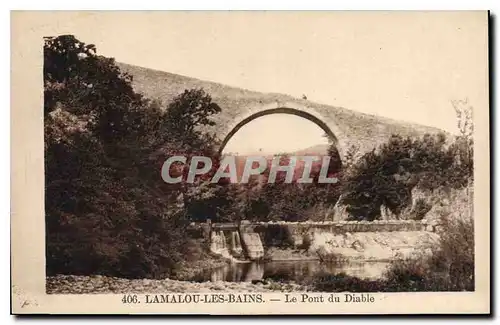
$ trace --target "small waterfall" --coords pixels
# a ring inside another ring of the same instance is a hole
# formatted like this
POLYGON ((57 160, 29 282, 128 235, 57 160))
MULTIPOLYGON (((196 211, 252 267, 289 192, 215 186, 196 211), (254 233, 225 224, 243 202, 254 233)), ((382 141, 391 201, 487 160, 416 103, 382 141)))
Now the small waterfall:
POLYGON ((211 246, 210 248, 213 253, 219 254, 223 256, 223 257, 230 258, 232 257, 230 253, 229 252, 226 242, 226 238, 223 231, 221 230, 217 232, 213 230, 211 237, 211 246))
POLYGON ((211 235, 210 242, 210 250, 215 253, 219 252, 218 251, 218 243, 219 239, 216 232, 214 231, 212 231, 210 235, 211 235))
POLYGON ((227 250, 227 245, 225 236, 223 231, 221 230, 219 233, 221 244, 221 250, 227 250))
POLYGON ((243 250, 242 249, 240 236, 238 231, 232 231, 231 234, 231 245, 230 249, 232 253, 233 252, 237 255, 241 255, 243 250))
POLYGON ((212 252, 220 254, 222 250, 224 250, 226 247, 225 237, 223 231, 213 231, 211 235, 211 250, 212 252))
POLYGON ((240 235, 239 231, 235 230, 225 232, 221 230, 211 231, 210 251, 236 262, 242 262, 241 259, 244 259, 243 254, 244 252, 248 253, 248 257, 252 260, 258 260, 264 256, 264 249, 260 237, 258 233, 244 233, 240 235))

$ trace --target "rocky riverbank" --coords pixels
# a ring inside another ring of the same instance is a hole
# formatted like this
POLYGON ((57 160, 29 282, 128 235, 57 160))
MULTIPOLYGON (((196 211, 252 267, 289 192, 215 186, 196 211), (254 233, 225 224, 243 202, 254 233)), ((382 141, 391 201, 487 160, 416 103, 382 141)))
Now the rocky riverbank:
POLYGON ((318 255, 314 253, 309 252, 308 250, 287 248, 285 249, 274 247, 269 247, 265 252, 265 260, 272 261, 301 261, 314 260, 318 260, 318 255))
POLYGON ((306 287, 291 283, 285 284, 269 281, 264 283, 234 282, 225 282, 221 281, 213 282, 203 282, 199 283, 195 282, 181 281, 169 279, 158 280, 146 279, 127 279, 97 275, 89 276, 59 275, 46 278, 46 290, 48 294, 104 294, 137 293, 165 293, 176 292, 180 293, 193 292, 281 292, 306 291, 306 287))
POLYGON ((351 261, 391 261, 409 258, 419 255, 430 255, 432 252, 432 247, 436 247, 439 243, 439 236, 437 233, 424 231, 395 231, 391 232, 361 232, 338 234, 323 232, 314 233, 308 252, 311 255, 320 255, 325 257, 334 256, 351 261))

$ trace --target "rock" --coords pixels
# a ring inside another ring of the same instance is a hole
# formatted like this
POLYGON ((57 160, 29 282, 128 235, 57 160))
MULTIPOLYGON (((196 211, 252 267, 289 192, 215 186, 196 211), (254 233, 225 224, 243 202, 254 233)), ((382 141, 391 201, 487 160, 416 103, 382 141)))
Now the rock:
POLYGON ((263 280, 252 280, 251 283, 254 284, 266 285, 267 283, 267 281, 263 280))
POLYGON ((351 245, 351 247, 357 251, 364 251, 364 246, 359 240, 355 240, 351 245))

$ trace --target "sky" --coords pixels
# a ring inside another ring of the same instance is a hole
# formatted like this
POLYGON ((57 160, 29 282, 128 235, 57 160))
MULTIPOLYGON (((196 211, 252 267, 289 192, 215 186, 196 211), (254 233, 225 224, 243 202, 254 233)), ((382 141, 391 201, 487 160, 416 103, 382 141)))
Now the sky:
POLYGON ((246 155, 259 154, 266 155, 280 153, 292 153, 298 150, 304 149, 318 145, 328 145, 328 139, 324 136, 325 132, 318 126, 314 123, 304 118, 288 114, 270 114, 256 119, 243 126, 228 142, 224 148, 223 153, 242 154, 246 155), (276 127, 280 127, 280 132, 276 133, 276 127))
MULTIPOLYGON (((114 57, 119 61, 257 91, 282 93, 300 97, 305 94, 309 100, 362 112, 436 127, 456 133, 456 122, 451 100, 468 98, 474 109, 488 110, 487 22, 485 12, 422 12, 418 13, 390 12, 219 12, 86 12, 60 15, 56 24, 38 26, 48 35, 67 33, 74 34, 82 41, 95 44, 99 54, 114 57)), ((272 149, 283 142, 279 139, 250 144, 247 138, 256 138, 269 127, 281 130, 292 138, 299 130, 303 135, 302 140, 295 144, 298 149, 322 140, 317 135, 318 129, 308 121, 298 122, 289 116, 277 118, 270 115, 253 121, 238 133, 248 132, 246 136, 241 136, 241 150, 272 149)))

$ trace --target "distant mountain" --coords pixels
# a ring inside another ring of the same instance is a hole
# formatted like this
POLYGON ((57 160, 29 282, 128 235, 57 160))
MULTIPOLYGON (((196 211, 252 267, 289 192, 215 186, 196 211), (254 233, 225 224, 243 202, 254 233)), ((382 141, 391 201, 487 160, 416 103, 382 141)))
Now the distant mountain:
MULTIPOLYGON (((329 146, 328 144, 320 144, 312 146, 306 148, 288 152, 284 151, 283 153, 296 156, 305 155, 323 155, 327 154, 329 146)), ((253 152, 249 153, 241 154, 232 153, 228 153, 228 154, 237 156, 241 157, 258 156, 263 156, 268 158, 272 158, 272 157, 281 153, 281 152, 270 153, 268 152, 253 152)))
POLYGON ((329 145, 327 144, 320 144, 296 151, 292 154, 295 155, 299 156, 306 155, 326 155, 328 151, 329 145))
MULTIPOLYGON (((327 154, 327 151, 329 146, 325 144, 321 144, 313 146, 294 152, 288 153, 288 155, 293 156, 305 156, 307 155, 312 156, 312 155, 321 157, 327 154)), ((236 164, 237 176, 241 180, 247 159, 251 156, 259 156, 259 154, 254 155, 251 154, 247 155, 236 155, 236 164)), ((294 175, 294 181, 301 177, 304 169, 304 160, 298 160, 296 164, 294 175)), ((264 156, 267 162, 267 167, 270 168, 274 155, 269 154, 264 156)), ((321 170, 321 160, 317 160, 319 161, 314 162, 312 166, 313 170, 321 170)), ((253 168, 257 168, 257 163, 253 163, 253 168)))

